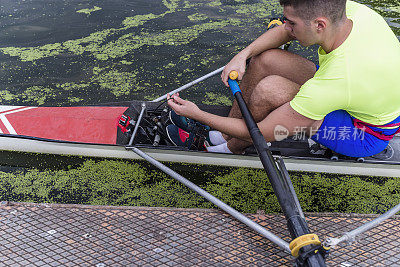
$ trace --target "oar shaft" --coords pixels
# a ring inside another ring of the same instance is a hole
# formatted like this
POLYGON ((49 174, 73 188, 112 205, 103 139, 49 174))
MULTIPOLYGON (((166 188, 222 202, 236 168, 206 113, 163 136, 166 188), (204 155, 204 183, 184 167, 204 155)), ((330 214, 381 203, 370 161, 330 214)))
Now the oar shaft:
POLYGON ((241 222, 245 224, 258 233, 271 241, 276 244, 290 254, 289 244, 277 236, 270 232, 260 225, 251 220, 242 214, 207 192, 185 178, 164 165, 151 157, 142 151, 135 147, 127 147, 144 159, 162 171, 169 175, 189 188, 202 196, 206 199, 226 212, 241 222))
MULTIPOLYGON (((242 96, 241 92, 236 92, 235 96, 250 134, 253 141, 254 146, 256 149, 261 161, 273 187, 274 191, 277 196, 285 216, 286 216, 287 220, 291 220, 296 217, 302 218, 302 213, 299 208, 290 189, 291 187, 289 184, 290 180, 286 180, 281 174, 270 151, 267 143, 264 138, 246 104, 242 96)), ((291 232, 293 238, 306 233, 302 230, 297 229, 297 225, 291 232)), ((308 232, 308 227, 305 225, 300 228, 308 232)))
MULTIPOLYGON (((235 80, 235 75, 232 75, 228 81, 231 89, 236 99, 252 139, 254 145, 273 188, 274 192, 278 199, 280 205, 287 220, 289 231, 293 239, 303 235, 309 234, 310 232, 302 213, 301 208, 297 205, 296 196, 292 193, 290 177, 286 177, 278 168, 274 158, 269 150, 268 145, 257 125, 242 96, 240 88, 238 84, 235 80)), ((314 267, 321 266, 325 266, 325 262, 321 254, 319 253, 310 256, 306 261, 306 266, 310 266, 314 267)))

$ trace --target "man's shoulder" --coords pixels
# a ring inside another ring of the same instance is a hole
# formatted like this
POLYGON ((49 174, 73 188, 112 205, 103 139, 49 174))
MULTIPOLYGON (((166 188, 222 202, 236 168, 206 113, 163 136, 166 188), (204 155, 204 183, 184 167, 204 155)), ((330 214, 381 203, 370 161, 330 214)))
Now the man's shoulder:
POLYGON ((399 42, 397 37, 393 32, 383 17, 376 12, 365 5, 353 2, 349 0, 347 9, 350 10, 348 16, 353 22, 353 26, 352 31, 345 44, 345 49, 343 49, 346 59, 346 63, 349 64, 352 69, 356 68, 361 69, 365 67, 373 66, 377 68, 387 68, 385 62, 395 57, 397 62, 399 59, 399 42))
POLYGON ((376 12, 365 5, 353 2, 354 1, 348 1, 348 3, 352 12, 348 17, 353 20, 353 28, 348 40, 346 42, 346 49, 343 51, 347 59, 346 62, 351 65, 352 69, 357 68, 357 69, 370 68, 371 64, 375 68, 389 68, 386 63, 390 61, 400 62, 400 44, 398 39, 383 17, 376 12))
POLYGON ((384 22, 386 23, 384 19, 381 15, 371 8, 366 5, 362 4, 352 1, 347 1, 346 8, 346 16, 352 20, 355 21, 362 20, 364 25, 369 23, 367 22, 374 24, 378 22, 384 22))

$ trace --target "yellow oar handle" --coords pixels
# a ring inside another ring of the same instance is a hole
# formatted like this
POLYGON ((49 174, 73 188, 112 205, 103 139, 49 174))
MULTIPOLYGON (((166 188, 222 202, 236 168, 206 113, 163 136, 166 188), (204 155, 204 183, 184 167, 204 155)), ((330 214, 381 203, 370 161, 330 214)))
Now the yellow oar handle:
POLYGON ((233 80, 236 80, 237 79, 239 75, 237 71, 231 71, 229 75, 229 78, 233 80))

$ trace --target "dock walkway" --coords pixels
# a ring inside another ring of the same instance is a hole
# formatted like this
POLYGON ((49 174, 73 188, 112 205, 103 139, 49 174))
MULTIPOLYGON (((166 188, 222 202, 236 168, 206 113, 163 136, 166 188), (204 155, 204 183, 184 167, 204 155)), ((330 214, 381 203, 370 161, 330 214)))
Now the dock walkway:
MULTIPOLYGON (((217 210, 162 208, 98 206, 2 202, 0 206, 0 266, 94 266, 98 267, 115 266, 293 266, 293 258, 285 252, 224 212, 217 210)), ((355 244, 348 246, 341 245, 332 252, 327 261, 328 266, 400 266, 400 216, 396 216, 378 227, 360 237, 355 244)), ((376 217, 375 215, 339 214, 332 213, 326 214, 308 213, 306 217, 311 231, 324 240, 328 237, 336 237, 376 217)), ((249 217, 285 240, 290 242, 283 215, 259 214, 248 214, 249 217)))

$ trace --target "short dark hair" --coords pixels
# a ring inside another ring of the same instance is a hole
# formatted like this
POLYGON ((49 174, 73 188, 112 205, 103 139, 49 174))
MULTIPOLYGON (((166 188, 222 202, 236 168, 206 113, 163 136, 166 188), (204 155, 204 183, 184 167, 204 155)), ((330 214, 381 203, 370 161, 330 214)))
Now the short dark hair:
POLYGON ((280 0, 280 4, 283 6, 292 6, 299 13, 299 17, 305 20, 311 20, 316 18, 319 16, 325 16, 329 18, 333 23, 340 21, 343 17, 345 13, 346 7, 346 0, 280 0))

